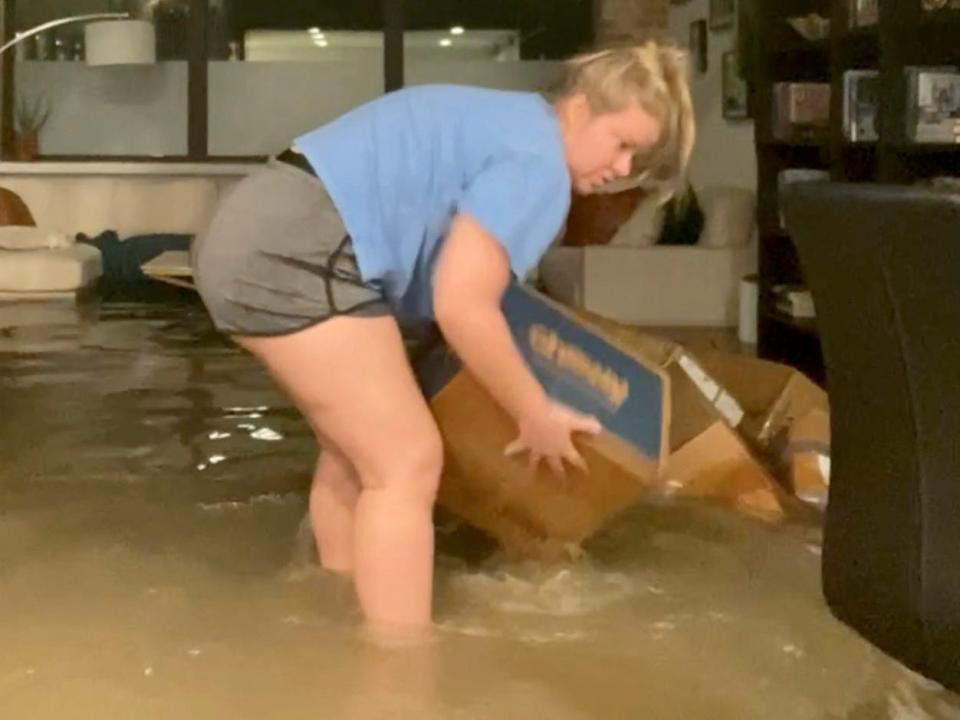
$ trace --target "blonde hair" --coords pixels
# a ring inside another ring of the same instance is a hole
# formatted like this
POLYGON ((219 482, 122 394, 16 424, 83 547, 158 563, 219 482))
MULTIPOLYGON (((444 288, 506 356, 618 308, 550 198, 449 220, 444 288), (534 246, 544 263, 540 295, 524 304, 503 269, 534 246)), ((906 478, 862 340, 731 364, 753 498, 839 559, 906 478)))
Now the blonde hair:
POLYGON ((687 53, 670 42, 652 40, 638 46, 615 48, 577 56, 568 61, 566 77, 554 95, 557 100, 583 93, 593 113, 616 112, 636 103, 660 122, 661 133, 656 145, 646 152, 635 157, 632 177, 614 184, 627 187, 643 186, 659 194, 662 202, 685 195, 689 162, 695 140, 695 119, 689 90, 687 53))

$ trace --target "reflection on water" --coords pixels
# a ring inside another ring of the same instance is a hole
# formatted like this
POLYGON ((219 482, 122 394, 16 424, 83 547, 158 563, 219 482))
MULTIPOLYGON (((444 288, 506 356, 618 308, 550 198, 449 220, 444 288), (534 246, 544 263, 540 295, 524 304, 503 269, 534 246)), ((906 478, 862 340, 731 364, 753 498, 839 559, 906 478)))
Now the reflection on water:
POLYGON ((657 503, 630 512, 594 542, 582 563, 549 567, 505 561, 470 532, 445 520, 438 533, 437 631, 434 642, 415 648, 384 650, 363 640, 349 586, 315 568, 298 532, 314 450, 304 424, 254 363, 211 332, 201 309, 189 303, 158 305, 0 304, 0 713, 2 718, 425 718, 525 718, 785 719, 960 718, 960 701, 887 659, 831 618, 819 595, 819 533, 812 527, 767 528, 704 506, 657 503))

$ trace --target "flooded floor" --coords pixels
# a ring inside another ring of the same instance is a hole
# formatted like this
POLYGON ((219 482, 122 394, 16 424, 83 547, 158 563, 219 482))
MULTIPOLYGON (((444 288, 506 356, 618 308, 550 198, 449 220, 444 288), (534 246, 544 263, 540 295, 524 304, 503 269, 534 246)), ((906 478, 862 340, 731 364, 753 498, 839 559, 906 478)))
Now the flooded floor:
POLYGON ((466 532, 441 525, 438 538, 437 639, 419 648, 384 650, 363 639, 349 587, 317 570, 297 539, 314 452, 304 424, 254 363, 213 334, 200 307, 190 304, 51 303, 0 305, 0 719, 209 718, 414 718, 425 720, 508 718, 686 720, 960 718, 960 701, 890 661, 832 618, 820 597, 818 528, 798 526, 771 529, 708 507, 657 502, 635 509, 591 544, 587 558, 575 565, 546 567, 508 563, 466 532))

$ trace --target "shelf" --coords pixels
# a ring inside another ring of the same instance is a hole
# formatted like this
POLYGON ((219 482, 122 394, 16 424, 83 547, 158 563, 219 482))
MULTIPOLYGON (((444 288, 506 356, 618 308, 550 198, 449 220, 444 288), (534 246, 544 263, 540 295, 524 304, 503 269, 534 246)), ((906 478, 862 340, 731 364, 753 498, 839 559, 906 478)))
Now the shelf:
POLYGON ((837 38, 835 46, 837 52, 842 59, 839 64, 843 65, 858 66, 866 64, 876 64, 879 59, 880 51, 879 35, 876 26, 870 26, 854 29, 837 38))
POLYGON ((806 284, 805 269, 800 259, 799 236, 779 226, 780 171, 805 168, 826 170, 834 182, 910 184, 939 177, 960 175, 960 143, 910 143, 905 140, 906 114, 902 68, 907 65, 960 65, 960 11, 924 14, 918 0, 881 0, 886 11, 881 23, 848 29, 842 22, 848 0, 778 0, 765 5, 757 20, 761 51, 756 54, 754 72, 757 103, 755 147, 757 163, 758 287, 758 350, 760 356, 788 363, 813 375, 823 371, 817 319, 791 317, 772 291, 777 284, 806 284), (829 82, 833 91, 829 127, 819 136, 808 127, 787 129, 775 122, 773 82, 829 82), (887 132, 878 141, 852 142, 842 135, 844 72, 859 69, 879 70, 878 92, 885 99, 876 119, 887 132), (787 25, 786 18, 814 11, 832 17, 832 34, 827 42, 806 42, 787 25), (803 139, 783 140, 773 136, 774 130, 794 131, 803 139))
POLYGON ((928 33, 946 33, 955 34, 960 32, 960 11, 953 11, 948 10, 930 13, 924 13, 913 23, 908 24, 909 29, 923 34, 928 33))
POLYGON ((898 153, 909 154, 927 154, 950 153, 956 153, 960 152, 960 142, 955 143, 899 143, 891 145, 891 148, 898 153))
POLYGON ((826 64, 829 59, 829 38, 815 41, 807 41, 798 37, 797 42, 787 42, 783 45, 769 51, 770 57, 780 62, 793 58, 809 63, 813 60, 821 60, 826 64))
POLYGON ((837 38, 838 43, 843 44, 850 44, 868 42, 876 42, 879 38, 878 25, 876 24, 866 26, 853 28, 846 31, 837 38))
POLYGON ((786 150, 793 149, 803 149, 807 150, 816 149, 825 150, 829 149, 830 143, 828 139, 806 139, 792 140, 766 139, 757 143, 763 147, 786 150))

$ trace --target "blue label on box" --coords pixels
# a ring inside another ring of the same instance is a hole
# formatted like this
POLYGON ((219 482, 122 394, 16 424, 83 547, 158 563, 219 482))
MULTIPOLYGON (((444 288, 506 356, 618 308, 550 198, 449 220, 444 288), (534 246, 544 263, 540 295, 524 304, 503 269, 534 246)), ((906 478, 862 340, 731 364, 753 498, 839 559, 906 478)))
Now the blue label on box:
MULTIPOLYGON (((632 445, 649 458, 658 458, 662 445, 664 394, 663 382, 660 375, 588 330, 536 295, 514 285, 504 294, 503 309, 515 340, 528 365, 551 397, 584 413, 596 416, 606 429, 632 445)), ((461 368, 453 354, 441 348, 422 359, 417 369, 424 391, 429 397, 440 391, 461 368)))

